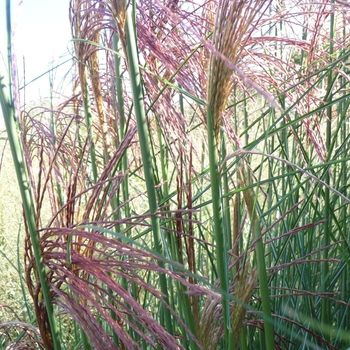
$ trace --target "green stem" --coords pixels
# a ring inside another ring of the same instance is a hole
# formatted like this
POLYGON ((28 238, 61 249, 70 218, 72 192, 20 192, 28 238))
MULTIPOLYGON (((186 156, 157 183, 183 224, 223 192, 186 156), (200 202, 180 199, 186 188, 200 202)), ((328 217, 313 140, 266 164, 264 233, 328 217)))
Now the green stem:
POLYGON ((24 212, 30 236, 34 254, 36 265, 45 303, 51 331, 52 340, 54 345, 54 349, 58 350, 61 348, 58 338, 58 333, 55 320, 52 301, 50 295, 50 291, 44 266, 36 224, 36 215, 34 203, 31 191, 30 182, 21 144, 17 130, 17 125, 15 121, 15 116, 13 104, 7 95, 3 81, 4 77, 0 73, 0 100, 8 137, 16 172, 18 184, 20 189, 24 212))
MULTIPOLYGON (((131 84, 134 105, 134 109, 136 117, 144 172, 148 198, 155 249, 159 253, 161 253, 161 239, 160 224, 156 214, 158 206, 156 197, 152 158, 148 141, 148 132, 143 97, 138 59, 137 46, 135 33, 135 29, 129 6, 126 19, 126 32, 128 60, 128 67, 131 84)), ((170 335, 174 333, 172 323, 170 311, 164 306, 165 326, 170 335)), ((169 303, 167 284, 166 278, 164 274, 160 274, 160 287, 163 294, 165 302, 169 303)), ((164 263, 159 261, 159 266, 163 269, 164 263)))
MULTIPOLYGON (((125 136, 127 128, 127 125, 125 116, 124 101, 123 97, 124 91, 122 82, 121 63, 120 55, 121 47, 120 41, 118 35, 115 34, 113 37, 113 46, 114 50, 119 54, 114 54, 114 62, 116 77, 117 99, 118 108, 119 116, 119 126, 117 132, 119 129, 119 141, 121 142, 125 136)), ((129 197, 129 179, 126 173, 128 168, 128 161, 127 152, 125 152, 122 161, 121 168, 122 172, 125 176, 121 185, 122 187, 123 199, 124 203, 128 201, 129 197)), ((128 203, 124 204, 125 213, 125 217, 130 217, 130 207, 128 203)), ((117 122, 116 125, 117 128, 117 122)))
MULTIPOLYGON (((330 196, 330 192, 329 188, 325 188, 325 202, 324 217, 325 217, 323 242, 322 243, 323 247, 328 246, 330 242, 332 220, 331 209, 330 196)), ((329 150, 329 154, 327 156, 327 160, 331 159, 331 141, 332 136, 331 132, 332 124, 332 105, 327 108, 326 137, 326 149, 329 150)), ((328 300, 322 297, 321 304, 321 326, 325 325, 329 323, 329 313, 330 315, 329 305, 330 305, 328 300)), ((322 282, 322 291, 327 293, 327 286, 329 278, 328 276, 329 270, 328 262, 324 262, 322 268, 321 280, 322 282)), ((331 58, 334 50, 333 44, 334 34, 334 13, 332 13, 330 17, 330 31, 329 54, 331 58)), ((333 82, 333 78, 332 69, 329 69, 328 80, 328 85, 329 97, 327 102, 331 102, 332 98, 331 90, 333 82)), ((325 183, 330 184, 330 174, 328 170, 325 175, 325 183)), ((328 259, 328 249, 323 250, 323 259, 326 260, 328 259)))
POLYGON ((11 25, 11 2, 8 0, 6 2, 6 16, 8 43, 9 65, 8 69, 9 89, 9 94, 7 96, 6 87, 3 83, 4 76, 0 73, 0 101, 10 146, 18 183, 22 200, 24 213, 28 228, 31 240, 38 274, 42 290, 47 312, 54 349, 61 350, 54 314, 52 301, 50 295, 50 291, 45 270, 36 224, 36 215, 34 201, 32 195, 27 166, 24 158, 23 151, 18 132, 18 126, 15 120, 15 114, 11 88, 11 65, 12 61, 11 52, 11 36, 12 32, 11 25))
POLYGON ((228 346, 234 344, 233 333, 231 329, 229 297, 228 269, 227 254, 227 247, 223 230, 222 218, 220 181, 218 161, 218 147, 214 129, 213 116, 211 106, 208 106, 207 115, 207 127, 209 154, 210 176, 214 225, 214 235, 216 244, 217 266, 222 294, 222 304, 224 321, 225 337, 228 346))
MULTIPOLYGON (((118 54, 114 54, 114 61, 116 94, 114 95, 115 101, 115 122, 116 134, 119 136, 115 146, 118 147, 125 135, 125 116, 122 81, 121 68, 121 59, 119 54, 121 50, 121 46, 118 34, 113 34, 113 49, 118 54), (119 126, 117 120, 117 107, 119 114, 119 126)), ((122 196, 124 203, 128 201, 128 175, 126 175, 128 161, 127 158, 127 152, 125 151, 119 168, 124 175, 124 178, 121 184, 122 196)), ((120 191, 118 187, 117 195, 113 199, 113 208, 119 208, 121 203, 120 196, 120 191)), ((119 339, 115 331, 112 331, 113 342, 117 345, 119 345, 119 339)), ((126 218, 130 217, 129 206, 127 202, 124 206, 125 214, 126 218)), ((119 210, 114 216, 116 221, 122 217, 121 210, 119 210)), ((117 319, 116 313, 112 309, 111 314, 112 319, 116 321, 117 319)), ((121 232, 121 225, 118 223, 115 228, 116 232, 121 232)), ((122 285, 126 287, 127 282, 124 277, 122 280, 122 285)), ((114 304, 112 297, 110 302, 114 304)), ((111 295, 113 292, 111 289, 110 291, 111 295)))

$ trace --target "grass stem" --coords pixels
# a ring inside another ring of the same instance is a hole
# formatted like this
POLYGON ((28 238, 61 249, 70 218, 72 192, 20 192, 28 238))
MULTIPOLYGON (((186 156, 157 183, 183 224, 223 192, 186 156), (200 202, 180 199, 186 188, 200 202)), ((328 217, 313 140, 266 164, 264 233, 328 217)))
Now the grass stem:
MULTIPOLYGON (((128 59, 128 66, 131 83, 135 114, 136 116, 143 166, 147 190, 149 209, 151 215, 151 221, 155 250, 160 253, 161 251, 161 239, 160 224, 156 214, 158 207, 156 196, 153 169, 153 162, 148 141, 148 132, 143 99, 143 94, 140 74, 138 60, 137 48, 134 21, 133 21, 130 8, 127 10, 126 27, 126 32, 128 59)), ((164 299, 167 304, 169 301, 167 283, 166 278, 164 274, 160 274, 160 284, 161 290, 164 295, 164 299)), ((165 324, 167 331, 171 334, 173 334, 173 329, 170 312, 166 307, 163 307, 164 312, 165 324)), ((163 262, 159 262, 160 266, 164 266, 163 262)))

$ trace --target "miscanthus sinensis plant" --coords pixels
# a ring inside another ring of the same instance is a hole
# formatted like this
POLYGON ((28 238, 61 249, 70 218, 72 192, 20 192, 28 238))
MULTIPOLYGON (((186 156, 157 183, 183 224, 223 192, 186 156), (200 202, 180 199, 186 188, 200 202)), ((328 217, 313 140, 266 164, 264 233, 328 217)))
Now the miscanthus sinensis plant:
MULTIPOLYGON (((1 77, 0 99, 23 203, 25 228, 24 271, 18 270, 33 303, 26 302, 28 314, 0 321, 0 346, 5 349, 39 348, 47 349, 344 349, 350 345, 349 292, 349 122, 349 8, 346 2, 321 0, 317 2, 247 0, 171 1, 71 0, 69 11, 72 33, 74 82, 71 96, 58 106, 27 108, 11 80, 14 76, 15 57, 10 55, 8 75, 1 77), (42 214, 49 209, 49 219, 42 214)), ((8 14, 8 35, 11 28, 8 14)))

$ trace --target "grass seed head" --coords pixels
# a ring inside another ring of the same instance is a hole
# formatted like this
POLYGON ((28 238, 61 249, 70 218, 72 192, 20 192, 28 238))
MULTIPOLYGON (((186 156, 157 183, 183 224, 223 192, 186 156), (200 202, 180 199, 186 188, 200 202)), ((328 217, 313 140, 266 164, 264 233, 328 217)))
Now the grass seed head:
MULTIPOLYGON (((250 29, 251 25, 265 1, 241 1, 221 0, 217 8, 216 18, 213 36, 213 47, 235 65, 245 56, 244 51, 244 46, 251 33, 250 29)), ((232 69, 214 52, 212 52, 209 65, 208 100, 208 104, 211 108, 214 128, 217 140, 223 112, 229 95, 234 84, 232 77, 232 69)))
MULTIPOLYGON (((204 350, 215 350, 224 334, 224 329, 222 323, 222 313, 221 296, 212 296, 207 299, 202 315, 199 332, 199 340, 204 350)), ((235 347, 238 348, 241 332, 244 322, 246 311, 245 305, 249 303, 255 286, 257 281, 257 274, 255 270, 249 274, 249 264, 247 263, 242 274, 238 275, 237 286, 233 296, 240 302, 233 302, 230 309, 231 317, 231 327, 234 335, 235 343, 235 347)))

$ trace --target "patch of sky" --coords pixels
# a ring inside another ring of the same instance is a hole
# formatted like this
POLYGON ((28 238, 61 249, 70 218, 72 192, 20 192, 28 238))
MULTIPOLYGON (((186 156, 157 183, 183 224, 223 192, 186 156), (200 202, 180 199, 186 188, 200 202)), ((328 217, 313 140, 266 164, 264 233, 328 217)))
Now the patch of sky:
MULTIPOLYGON (((60 85, 63 79, 70 70, 71 65, 72 51, 71 35, 69 19, 69 0, 62 0, 58 1, 50 0, 21 0, 19 1, 12 1, 11 7, 13 38, 12 39, 13 43, 12 47, 13 55, 16 59, 18 78, 18 84, 21 94, 21 104, 45 99, 50 96, 50 79, 54 81, 53 90, 65 88, 60 85), (55 66, 59 67, 51 71, 51 74, 44 74, 55 66)), ((0 3, 0 73, 6 76, 7 58, 6 7, 7 1, 3 0, 0 3)))

